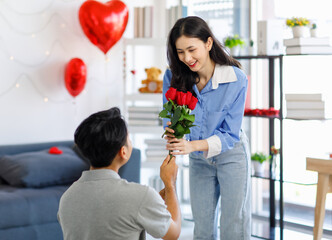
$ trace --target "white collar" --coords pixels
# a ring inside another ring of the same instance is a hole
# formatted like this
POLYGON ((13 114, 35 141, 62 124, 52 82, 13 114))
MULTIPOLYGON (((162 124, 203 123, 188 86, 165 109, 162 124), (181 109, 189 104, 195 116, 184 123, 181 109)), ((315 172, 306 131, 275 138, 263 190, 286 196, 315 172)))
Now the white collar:
POLYGON ((213 76, 212 77, 212 89, 217 89, 219 84, 222 83, 226 83, 238 81, 234 70, 232 66, 222 65, 216 64, 213 76))

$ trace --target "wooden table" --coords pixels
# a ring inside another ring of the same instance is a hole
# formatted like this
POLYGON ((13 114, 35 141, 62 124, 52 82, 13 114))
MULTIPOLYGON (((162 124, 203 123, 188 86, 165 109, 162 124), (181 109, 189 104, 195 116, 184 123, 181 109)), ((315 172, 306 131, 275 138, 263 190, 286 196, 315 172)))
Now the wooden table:
POLYGON ((322 236, 323 230, 323 224, 325 216, 325 210, 326 194, 332 192, 332 159, 316 158, 307 157, 306 160, 307 166, 306 164, 306 169, 312 171, 318 172, 317 194, 316 195, 315 218, 313 233, 314 235, 314 240, 320 240, 322 236))

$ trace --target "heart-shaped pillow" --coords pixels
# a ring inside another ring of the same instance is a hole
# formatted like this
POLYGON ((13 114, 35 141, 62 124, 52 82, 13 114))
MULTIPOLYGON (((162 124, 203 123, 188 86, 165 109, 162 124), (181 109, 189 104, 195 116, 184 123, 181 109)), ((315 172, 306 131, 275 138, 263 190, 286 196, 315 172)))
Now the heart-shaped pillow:
POLYGON ((49 150, 49 153, 52 154, 62 154, 63 153, 62 150, 61 150, 58 148, 54 146, 55 147, 51 147, 49 150))

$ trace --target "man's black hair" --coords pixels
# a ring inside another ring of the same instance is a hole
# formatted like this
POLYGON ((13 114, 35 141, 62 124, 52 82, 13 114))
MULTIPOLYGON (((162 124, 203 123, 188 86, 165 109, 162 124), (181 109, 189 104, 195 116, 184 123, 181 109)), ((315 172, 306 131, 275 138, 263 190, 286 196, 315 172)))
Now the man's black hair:
POLYGON ((111 164, 114 158, 121 148, 123 146, 127 143, 128 130, 125 122, 118 107, 114 107, 108 110, 98 112, 91 115, 82 122, 75 131, 74 140, 77 146, 84 156, 89 159, 91 166, 97 168, 107 167, 111 164))

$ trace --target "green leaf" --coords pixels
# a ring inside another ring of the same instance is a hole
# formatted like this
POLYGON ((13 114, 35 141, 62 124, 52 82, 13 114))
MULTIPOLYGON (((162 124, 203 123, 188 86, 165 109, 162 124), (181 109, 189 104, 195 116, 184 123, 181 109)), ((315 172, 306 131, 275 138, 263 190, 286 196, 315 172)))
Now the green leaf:
POLYGON ((163 110, 159 113, 159 117, 164 118, 166 118, 168 113, 169 112, 165 109, 163 110))
POLYGON ((172 111, 172 104, 170 101, 168 102, 164 105, 164 107, 168 112, 170 112, 172 111))
POLYGON ((172 118, 171 119, 171 123, 173 123, 169 126, 171 127, 175 126, 180 118, 181 116, 181 108, 179 107, 177 107, 172 118))
POLYGON ((189 122, 194 122, 195 120, 195 115, 184 115, 184 119, 191 121, 189 122))
POLYGON ((183 133, 181 134, 176 136, 176 138, 180 139, 183 138, 184 134, 183 133))
POLYGON ((190 130, 188 126, 187 128, 185 128, 184 134, 189 134, 190 132, 190 130))

